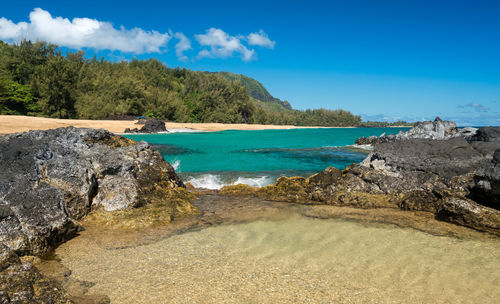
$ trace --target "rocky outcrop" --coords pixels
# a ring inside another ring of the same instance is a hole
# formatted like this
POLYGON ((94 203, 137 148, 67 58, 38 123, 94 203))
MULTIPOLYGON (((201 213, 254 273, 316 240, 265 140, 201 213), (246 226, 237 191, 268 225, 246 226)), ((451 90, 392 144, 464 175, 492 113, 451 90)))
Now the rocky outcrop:
POLYGON ((445 140, 411 139, 376 144, 373 151, 362 163, 349 166, 344 171, 331 167, 306 179, 302 178, 280 178, 275 184, 259 189, 248 189, 248 187, 234 186, 223 188, 221 192, 231 195, 245 193, 272 200, 314 204, 325 204, 366 208, 398 208, 404 210, 411 210, 432 212, 439 219, 500 235, 500 140, 500 127, 480 129, 475 136, 466 140, 460 137, 445 140))
MULTIPOLYGON (((87 215, 91 210, 99 209, 105 212, 132 209, 146 205, 150 202, 161 202, 164 211, 175 217, 180 209, 188 213, 191 207, 189 202, 178 200, 172 203, 168 199, 167 192, 184 186, 169 164, 145 142, 136 142, 110 133, 104 130, 82 129, 70 127, 44 131, 33 131, 0 137, 0 257, 0 285, 15 286, 0 295, 0 300, 9 299, 13 303, 51 303, 40 298, 34 284, 44 279, 29 265, 18 262, 18 255, 32 255, 41 256, 58 243, 74 235, 80 228, 78 221, 87 215), (29 288, 34 294, 26 293, 23 288, 29 288), (14 300, 20 297, 20 292, 26 300, 14 300), (23 283, 16 289, 17 280, 23 283)), ((56 296, 53 303, 65 303, 65 297, 56 296)))
POLYGON ((476 128, 466 128, 458 129, 453 121, 443 121, 438 117, 433 121, 418 122, 413 128, 406 132, 401 131, 397 134, 393 135, 389 135, 383 134, 379 137, 374 136, 358 138, 355 143, 359 145, 374 145, 380 143, 416 139, 421 139, 444 140, 454 138, 468 138, 473 137, 477 130, 476 128))
POLYGON ((125 129, 124 133, 150 133, 167 132, 167 130, 165 124, 166 123, 161 120, 157 119, 148 119, 144 124, 144 126, 140 129, 136 128, 132 129, 129 128, 125 129))
POLYGON ((39 271, 31 264, 27 262, 22 263, 18 256, 6 246, 0 243, 0 303, 73 303, 70 299, 70 297, 61 287, 58 283, 41 275, 39 271))

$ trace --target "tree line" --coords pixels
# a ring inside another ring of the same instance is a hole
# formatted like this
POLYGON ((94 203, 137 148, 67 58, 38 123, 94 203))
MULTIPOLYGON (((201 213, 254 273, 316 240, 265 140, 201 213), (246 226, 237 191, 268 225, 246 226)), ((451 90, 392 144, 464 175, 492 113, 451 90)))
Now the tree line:
POLYGON ((233 81, 217 73, 207 73, 177 68, 169 68, 156 59, 113 62, 100 58, 87 58, 85 52, 64 52, 56 45, 40 42, 23 41, 17 44, 10 44, 0 41, 0 114, 27 115, 60 118, 103 119, 114 116, 127 115, 152 117, 179 122, 257 123, 262 124, 278 124, 308 126, 355 126, 361 124, 361 118, 347 111, 319 109, 302 111, 285 108, 276 110, 276 104, 262 102, 249 95, 245 86, 238 80, 233 81))

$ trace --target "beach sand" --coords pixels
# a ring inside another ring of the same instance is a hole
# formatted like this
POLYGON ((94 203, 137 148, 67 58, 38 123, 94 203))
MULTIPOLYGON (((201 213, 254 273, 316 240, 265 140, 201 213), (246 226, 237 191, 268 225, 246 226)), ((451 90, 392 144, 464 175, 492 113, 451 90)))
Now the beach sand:
MULTIPOLYGON (((112 120, 89 120, 67 119, 60 119, 11 115, 0 115, 0 135, 39 129, 44 130, 72 126, 80 128, 103 128, 113 133, 122 134, 126 128, 141 128, 141 125, 134 124, 138 121, 112 120)), ((190 129, 200 131, 244 130, 284 129, 303 128, 312 128, 310 127, 301 127, 285 125, 239 124, 205 123, 186 123, 166 122, 166 129, 190 129)))

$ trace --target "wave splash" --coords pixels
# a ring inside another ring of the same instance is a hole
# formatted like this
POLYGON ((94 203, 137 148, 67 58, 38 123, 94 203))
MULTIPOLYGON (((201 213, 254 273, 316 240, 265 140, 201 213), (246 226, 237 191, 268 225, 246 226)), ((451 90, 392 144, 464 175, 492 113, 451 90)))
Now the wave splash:
POLYGON ((181 164, 180 160, 175 160, 175 161, 171 163, 171 164, 175 171, 178 171, 180 168, 181 164))
POLYGON ((224 180, 222 176, 214 174, 204 174, 194 177, 189 177, 185 180, 196 188, 200 188, 214 190, 218 190, 225 186, 232 185, 243 184, 248 185, 254 187, 263 187, 273 183, 275 179, 269 176, 247 177, 238 177, 235 179, 228 180, 224 180))

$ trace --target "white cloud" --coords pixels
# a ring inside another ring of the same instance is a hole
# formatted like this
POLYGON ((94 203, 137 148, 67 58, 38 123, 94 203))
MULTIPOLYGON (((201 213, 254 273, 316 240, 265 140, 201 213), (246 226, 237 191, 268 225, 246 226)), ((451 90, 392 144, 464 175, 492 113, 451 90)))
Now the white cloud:
MULTIPOLYGON (((53 17, 49 12, 39 8, 34 8, 29 15, 29 21, 16 23, 0 16, 0 40, 19 42, 23 39, 35 41, 44 41, 64 47, 75 49, 90 48, 97 50, 106 50, 137 54, 160 52, 165 50, 170 39, 174 38, 178 40, 175 46, 176 54, 179 60, 184 61, 189 60, 184 52, 193 49, 191 40, 182 33, 169 31, 163 34, 157 31, 146 31, 140 28, 127 29, 123 27, 115 28, 112 23, 89 18, 75 18, 71 20, 63 17, 53 17)), ((271 40, 263 30, 245 35, 232 36, 220 29, 210 28, 204 34, 194 35, 201 48, 198 53, 198 58, 223 58, 238 56, 244 61, 249 61, 257 58, 256 50, 248 46, 255 46, 273 49, 276 42, 271 40)))
POLYGON ((29 25, 25 22, 20 22, 16 24, 11 21, 3 17, 1 18, 0 19, 0 39, 17 39, 15 38, 21 36, 23 32, 25 32, 28 26, 29 25))
POLYGON ((193 48, 191 46, 191 41, 182 33, 179 32, 175 33, 174 37, 180 41, 175 45, 176 53, 178 59, 182 61, 187 61, 188 57, 184 55, 184 52, 193 48))
POLYGON ((273 49, 276 42, 275 41, 271 41, 266 33, 262 30, 261 30, 257 33, 253 33, 249 34, 247 38, 248 40, 248 44, 251 45, 255 45, 265 47, 272 49, 273 49))
POLYGON ((198 58, 209 57, 213 58, 217 57, 224 58, 228 57, 233 56, 234 53, 239 53, 241 57, 244 61, 249 61, 255 58, 255 51, 249 49, 244 45, 242 43, 240 39, 234 36, 231 36, 225 32, 220 29, 212 28, 206 31, 206 34, 201 34, 195 35, 196 40, 203 46, 209 47, 208 49, 204 49, 198 53, 198 58))
POLYGON ((128 30, 123 27, 119 29, 115 29, 111 23, 87 18, 75 18, 71 20, 61 17, 52 17, 50 13, 40 8, 36 8, 30 14, 30 23, 24 22, 15 23, 5 18, 0 18, 0 39, 18 41, 25 38, 31 40, 41 40, 67 47, 78 49, 88 47, 88 48, 114 50, 138 54, 143 53, 160 52, 162 48, 167 44, 171 37, 168 33, 160 33, 156 31, 145 31, 139 28, 135 28, 128 30))

